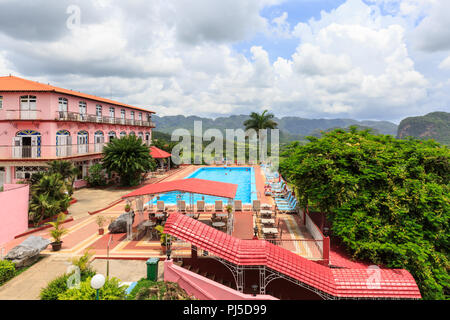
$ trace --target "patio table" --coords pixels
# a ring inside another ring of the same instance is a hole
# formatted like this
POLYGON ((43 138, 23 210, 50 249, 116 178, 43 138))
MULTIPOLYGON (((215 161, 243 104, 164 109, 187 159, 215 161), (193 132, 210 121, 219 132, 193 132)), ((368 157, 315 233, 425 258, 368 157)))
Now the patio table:
POLYGON ((227 218, 228 217, 228 213, 216 213, 216 217, 225 218, 227 218))
POLYGON ((275 224, 275 219, 261 219, 261 223, 264 225, 271 225, 275 224))
POLYGON ((211 224, 213 225, 212 226, 216 228, 221 228, 225 227, 226 223, 225 225, 225 222, 215 222, 211 224))
POLYGON ((262 216, 267 216, 271 217, 273 213, 273 211, 271 210, 261 210, 260 213, 262 216))
POLYGON ((263 233, 266 234, 278 234, 278 229, 276 228, 268 228, 264 227, 263 229, 263 233))
POLYGON ((260 205, 261 209, 271 209, 272 207, 272 205, 268 204, 262 204, 260 205))

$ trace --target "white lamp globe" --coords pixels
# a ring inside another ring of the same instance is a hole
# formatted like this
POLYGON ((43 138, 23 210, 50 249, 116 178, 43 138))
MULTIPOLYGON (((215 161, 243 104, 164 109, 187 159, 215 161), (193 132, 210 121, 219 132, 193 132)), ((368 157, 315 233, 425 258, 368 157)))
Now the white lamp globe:
POLYGON ((91 279, 91 283, 90 283, 92 288, 97 290, 101 288, 105 283, 105 277, 101 274, 97 274, 91 279))

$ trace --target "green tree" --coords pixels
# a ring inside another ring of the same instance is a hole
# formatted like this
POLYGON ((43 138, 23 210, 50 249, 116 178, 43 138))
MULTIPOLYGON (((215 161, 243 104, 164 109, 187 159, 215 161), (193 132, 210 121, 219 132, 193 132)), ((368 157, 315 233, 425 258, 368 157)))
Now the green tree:
POLYGON ((139 139, 135 136, 131 135, 131 136, 122 137, 119 139, 114 139, 105 146, 103 152, 103 157, 102 166, 106 169, 108 173, 116 172, 120 177, 122 186, 134 186, 140 184, 142 173, 156 169, 156 163, 150 154, 149 147, 144 144, 141 139, 139 139))
POLYGON ((72 162, 64 160, 55 160, 47 163, 48 167, 49 167, 48 172, 48 173, 53 174, 57 173, 61 175, 63 179, 67 184, 67 192, 68 190, 70 197, 73 193, 73 185, 77 176, 79 172, 78 168, 75 167, 72 162))
POLYGON ((333 235, 345 245, 354 258, 366 260, 373 263, 395 268, 404 268, 411 272, 418 284, 423 297, 427 299, 447 299, 450 286, 450 278, 447 271, 449 267, 450 169, 450 148, 431 141, 407 140, 398 140, 390 136, 370 134, 367 130, 359 132, 355 127, 348 130, 338 129, 324 134, 323 138, 309 137, 309 143, 303 146, 298 145, 288 148, 280 165, 280 171, 287 180, 296 186, 299 200, 303 207, 312 206, 326 213, 329 220, 332 224, 333 235))
POLYGON ((41 179, 31 186, 30 190, 31 196, 29 217, 31 222, 39 223, 44 219, 66 211, 69 205, 70 197, 67 192, 67 186, 61 175, 58 172, 53 174, 46 174, 41 177, 41 179))
POLYGON ((245 130, 248 130, 253 129, 258 132, 259 130, 268 129, 273 129, 277 128, 278 124, 272 119, 274 119, 274 115, 272 113, 268 113, 268 110, 264 110, 261 114, 254 112, 253 111, 250 115, 250 119, 244 121, 245 130))

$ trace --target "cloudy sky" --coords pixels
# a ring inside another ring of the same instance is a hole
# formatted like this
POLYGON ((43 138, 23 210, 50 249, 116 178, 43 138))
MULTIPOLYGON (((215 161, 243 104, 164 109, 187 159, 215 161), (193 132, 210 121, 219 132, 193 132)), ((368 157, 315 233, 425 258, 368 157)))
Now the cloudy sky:
POLYGON ((299 116, 309 118, 348 118, 398 121, 407 116, 422 115, 432 111, 450 111, 450 0, 160 0, 36 0, 30 1, 0 0, 0 75, 12 74, 149 108, 161 115, 197 115, 214 117, 269 109, 278 116, 299 116))

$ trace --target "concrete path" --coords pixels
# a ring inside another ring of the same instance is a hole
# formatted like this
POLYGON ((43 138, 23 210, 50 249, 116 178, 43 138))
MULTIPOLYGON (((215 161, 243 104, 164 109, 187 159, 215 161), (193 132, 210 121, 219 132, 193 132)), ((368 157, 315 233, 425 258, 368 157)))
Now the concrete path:
POLYGON ((88 212, 92 212, 105 207, 119 199, 122 196, 132 191, 132 190, 104 189, 98 189, 84 188, 86 189, 75 190, 73 197, 77 199, 77 202, 69 207, 69 212, 71 216, 75 219, 77 219, 88 215, 88 212))
POLYGON ((45 287, 49 281, 66 272, 67 268, 69 265, 69 257, 60 255, 55 256, 48 256, 43 259, 15 278, 7 282, 7 283, 0 287, 0 300, 38 300, 40 294, 41 288, 45 287))

